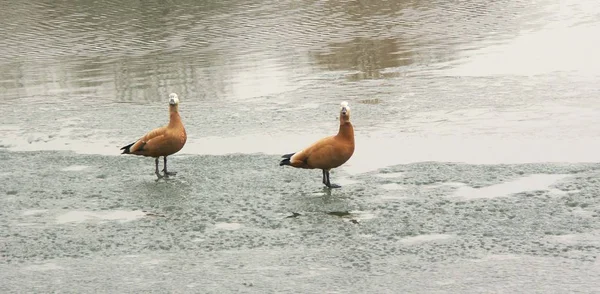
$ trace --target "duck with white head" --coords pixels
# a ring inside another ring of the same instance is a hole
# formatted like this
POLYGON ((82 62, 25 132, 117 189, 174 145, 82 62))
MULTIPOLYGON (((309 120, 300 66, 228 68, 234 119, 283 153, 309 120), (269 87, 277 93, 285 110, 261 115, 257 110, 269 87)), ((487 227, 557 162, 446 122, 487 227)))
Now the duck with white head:
POLYGON ((282 156, 283 160, 280 161, 280 166, 288 165, 296 168, 309 169, 321 169, 323 174, 323 184, 330 188, 338 188, 342 186, 330 183, 330 170, 339 167, 348 161, 354 153, 355 146, 353 125, 350 121, 350 107, 346 101, 340 103, 340 123, 338 133, 335 135, 323 138, 319 140, 302 150, 294 153, 286 154, 282 156))
POLYGON ((138 155, 155 158, 155 173, 158 178, 167 177, 177 173, 167 171, 167 156, 177 153, 184 147, 187 139, 187 135, 179 113, 179 99, 176 93, 169 94, 169 107, 170 119, 168 125, 157 128, 152 130, 134 142, 121 148, 123 154, 129 154, 138 155), (158 163, 161 156, 163 157, 164 169, 163 167, 164 176, 159 173, 158 163))

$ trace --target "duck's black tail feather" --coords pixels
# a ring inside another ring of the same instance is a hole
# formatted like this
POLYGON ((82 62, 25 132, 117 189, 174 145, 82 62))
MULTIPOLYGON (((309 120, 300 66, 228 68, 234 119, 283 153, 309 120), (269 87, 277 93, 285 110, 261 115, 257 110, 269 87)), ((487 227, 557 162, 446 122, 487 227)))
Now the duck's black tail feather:
POLYGON ((291 154, 286 154, 282 156, 283 160, 281 160, 279 164, 280 166, 287 165, 291 165, 291 161, 290 163, 291 157, 296 153, 289 153, 291 154))
POLYGON ((130 150, 131 146, 132 146, 136 143, 134 142, 121 148, 119 149, 122 150, 124 151, 120 154, 130 154, 130 150))

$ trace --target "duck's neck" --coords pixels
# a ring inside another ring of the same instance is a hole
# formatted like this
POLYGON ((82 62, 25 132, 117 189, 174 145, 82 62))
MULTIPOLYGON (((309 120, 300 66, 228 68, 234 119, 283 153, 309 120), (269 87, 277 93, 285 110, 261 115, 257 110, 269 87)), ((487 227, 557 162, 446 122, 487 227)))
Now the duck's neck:
POLYGON ((181 119, 178 110, 178 106, 176 105, 174 106, 170 106, 170 116, 169 127, 177 127, 182 125, 181 119))
POLYGON ((354 133, 353 126, 349 120, 340 120, 340 125, 339 130, 337 136, 353 142, 354 140, 354 133))

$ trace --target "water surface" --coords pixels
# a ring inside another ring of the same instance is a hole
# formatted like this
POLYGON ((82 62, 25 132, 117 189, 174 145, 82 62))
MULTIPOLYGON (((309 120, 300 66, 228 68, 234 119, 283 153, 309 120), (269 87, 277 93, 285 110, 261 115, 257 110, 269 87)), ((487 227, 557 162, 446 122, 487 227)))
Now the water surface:
POLYGON ((167 122, 166 97, 172 91, 181 95, 181 112, 190 137, 182 154, 277 153, 294 151, 337 130, 338 103, 345 99, 352 105, 358 148, 347 169, 360 173, 393 164, 433 160, 481 163, 561 162, 600 161, 600 114, 597 49, 600 21, 600 5, 595 1, 467 1, 458 2, 438 1, 254 1, 239 3, 233 1, 201 2, 197 1, 126 3, 103 1, 8 3, 2 14, 0 70, 0 97, 1 109, 0 145, 13 150, 66 150, 95 154, 118 154, 118 147, 167 122))

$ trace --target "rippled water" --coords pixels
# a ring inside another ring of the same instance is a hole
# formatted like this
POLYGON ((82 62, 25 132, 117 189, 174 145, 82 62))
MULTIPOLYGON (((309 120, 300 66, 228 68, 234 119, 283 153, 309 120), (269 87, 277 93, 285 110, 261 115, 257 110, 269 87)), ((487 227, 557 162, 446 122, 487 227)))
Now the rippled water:
POLYGON ((549 0, 533 1, 422 1, 406 1, 155 1, 133 2, 95 1, 38 1, 5 3, 0 15, 0 102, 1 108, 0 145, 13 150, 72 150, 84 153, 118 154, 118 147, 166 121, 166 97, 171 91, 181 94, 181 110, 190 138, 182 153, 210 154, 263 152, 275 154, 292 151, 320 137, 336 132, 337 104, 344 99, 352 103, 358 148, 346 169, 361 172, 396 163, 433 160, 477 162, 600 161, 600 83, 600 63, 596 47, 600 40, 600 5, 596 0, 572 1, 549 0))

